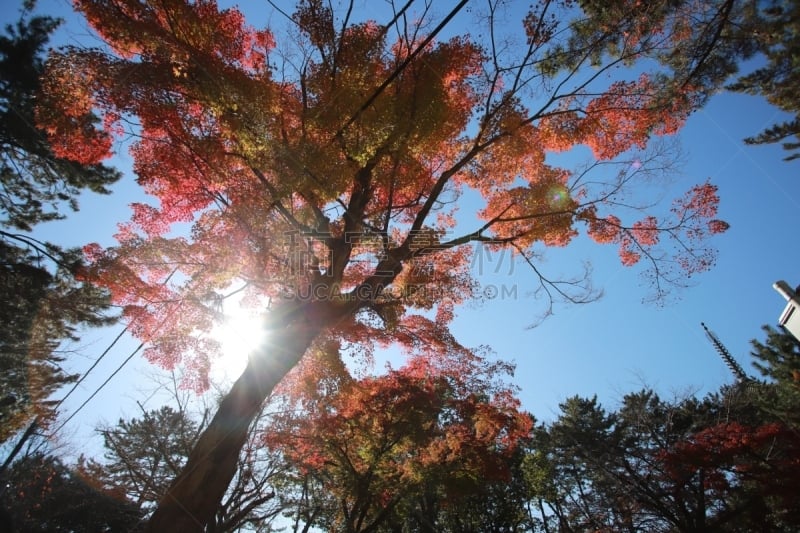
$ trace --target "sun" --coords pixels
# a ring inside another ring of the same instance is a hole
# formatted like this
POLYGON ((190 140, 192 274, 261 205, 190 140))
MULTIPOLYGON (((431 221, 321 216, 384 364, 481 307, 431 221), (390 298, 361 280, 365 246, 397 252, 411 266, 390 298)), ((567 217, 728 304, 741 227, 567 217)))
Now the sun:
POLYGON ((222 349, 222 355, 212 362, 212 375, 220 379, 236 379, 243 372, 248 360, 248 355, 263 342, 265 337, 265 332, 263 320, 263 313, 256 309, 245 307, 242 303, 240 297, 234 296, 224 300, 222 309, 224 320, 216 325, 212 330, 210 336, 220 344, 222 349))

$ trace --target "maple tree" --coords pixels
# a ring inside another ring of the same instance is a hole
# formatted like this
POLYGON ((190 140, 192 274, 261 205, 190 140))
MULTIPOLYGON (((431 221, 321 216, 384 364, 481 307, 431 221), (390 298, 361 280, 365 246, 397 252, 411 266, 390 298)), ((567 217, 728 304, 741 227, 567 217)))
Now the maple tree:
POLYGON ((146 358, 165 367, 185 366, 188 388, 208 387, 208 370, 220 347, 205 334, 219 318, 219 301, 240 288, 251 304, 264 306, 267 339, 230 391, 151 520, 149 528, 199 529, 209 521, 233 474, 250 423, 275 386, 321 338, 334 338, 368 358, 374 347, 396 344, 424 358, 457 345, 447 329, 457 305, 475 296, 475 280, 469 267, 473 244, 514 251, 552 298, 580 301, 591 295, 580 281, 550 279, 536 261, 543 247, 568 245, 583 227, 594 241, 617 245, 624 265, 647 262, 656 293, 714 263, 705 239, 728 228, 717 216, 717 187, 707 182, 694 186, 667 210, 641 213, 635 194, 666 159, 641 153, 651 137, 673 134, 721 83, 726 49, 713 39, 742 11, 737 2, 603 2, 541 1, 530 7, 515 35, 501 24, 504 5, 490 1, 485 16, 486 38, 470 34, 438 40, 438 35, 467 2, 460 2, 435 28, 431 6, 396 5, 385 23, 355 19, 352 2, 338 12, 319 0, 301 1, 286 23, 287 42, 280 44, 270 30, 250 27, 238 9, 219 9, 215 1, 76 0, 74 4, 106 43, 107 48, 74 48, 51 55, 37 117, 59 155, 87 164, 109 156, 114 138, 126 131, 137 139, 131 149, 138 181, 156 202, 133 205, 133 219, 120 225, 117 247, 87 246, 87 278, 109 289, 137 337, 147 342, 146 358), (546 156, 585 145, 596 161, 584 170, 561 169, 546 156), (484 203, 465 220, 456 218, 460 195, 475 191, 484 203), (103 115, 100 128, 84 120, 91 110, 103 115), (171 232, 181 222, 192 226, 184 236, 171 232))
MULTIPOLYGON (((797 500, 800 441, 796 430, 777 422, 747 425, 736 422, 725 422, 702 429, 660 456, 671 479, 680 487, 693 483, 701 483, 709 502, 726 502, 727 506, 719 506, 717 513, 729 520, 733 519, 752 528, 770 523, 770 529, 790 531, 796 529, 800 516, 796 509, 797 500)), ((705 520, 697 525, 704 526, 705 520)))
POLYGON ((495 533, 521 531, 535 531, 535 521, 531 516, 530 489, 524 474, 524 463, 528 450, 523 440, 517 450, 507 461, 507 468, 510 474, 510 479, 487 479, 478 490, 446 501, 446 505, 440 505, 436 498, 430 498, 421 505, 427 512, 413 515, 406 520, 414 525, 412 530, 424 531, 427 524, 437 524, 439 530, 457 532, 482 531, 495 533))
MULTIPOLYGON (((383 525, 401 523, 425 511, 424 501, 433 497, 445 507, 461 498, 479 491, 486 482, 510 480, 510 457, 516 452, 519 442, 530 434, 533 420, 519 409, 519 402, 499 378, 511 368, 501 363, 490 364, 484 357, 456 351, 434 357, 415 357, 402 367, 380 376, 354 379, 346 369, 334 343, 329 343, 326 350, 309 353, 290 380, 292 384, 285 404, 269 406, 277 411, 269 431, 265 433, 265 442, 293 465, 299 479, 309 477, 327 497, 327 512, 310 521, 306 517, 315 515, 301 508, 297 516, 309 526, 323 526, 332 531, 375 531, 383 525)), ((433 516, 428 527, 434 527, 436 520, 433 516)))

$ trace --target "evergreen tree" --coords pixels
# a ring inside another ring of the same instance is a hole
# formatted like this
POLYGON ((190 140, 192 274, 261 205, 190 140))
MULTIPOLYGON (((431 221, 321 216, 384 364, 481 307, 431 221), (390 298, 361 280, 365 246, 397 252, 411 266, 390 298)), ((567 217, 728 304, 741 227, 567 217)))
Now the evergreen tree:
POLYGON ((769 388, 760 387, 762 393, 759 398, 759 402, 762 409, 796 430, 800 430, 800 343, 789 333, 777 330, 769 326, 763 326, 763 330, 766 335, 766 339, 763 343, 757 340, 752 341, 752 354, 755 359, 754 365, 770 384, 769 388), (765 394, 768 389, 770 394, 765 394))
POLYGON ((5 481, 3 502, 5 507, 0 530, 7 531, 54 533, 94 533, 102 531, 126 532, 135 531, 140 524, 142 513, 119 493, 106 493, 92 486, 94 481, 83 472, 71 469, 58 459, 49 455, 36 454, 14 462, 5 481))
MULTIPOLYGON (((557 421, 537 429, 528 459, 526 475, 530 495, 529 508, 538 511, 538 520, 531 522, 536 531, 659 531, 702 532, 796 531, 800 523, 798 495, 800 491, 800 435, 789 414, 797 411, 797 405, 772 389, 781 385, 772 383, 743 388, 738 385, 725 388, 700 400, 692 397, 667 402, 648 390, 626 395, 619 409, 607 413, 594 399, 570 398, 563 404, 557 421)), ((797 388, 791 377, 786 383, 790 388, 797 388)), ((767 343, 774 346, 774 336, 767 343)))
POLYGON ((795 115, 791 119, 772 125, 757 135, 744 140, 749 144, 782 143, 783 148, 790 152, 786 160, 800 159, 800 97, 796 88, 800 85, 800 65, 797 58, 800 53, 800 3, 788 0, 771 0, 761 4, 761 9, 756 23, 751 27, 742 27, 738 33, 742 39, 750 39, 757 44, 766 58, 766 64, 751 73, 741 77, 729 87, 734 91, 763 96, 772 104, 784 111, 795 115))
MULTIPOLYGON (((82 253, 76 249, 64 249, 54 244, 35 239, 29 234, 36 224, 64 218, 63 208, 77 209, 77 197, 83 189, 105 194, 110 192, 107 187, 119 178, 119 173, 103 165, 83 165, 55 156, 43 130, 37 128, 34 107, 43 69, 43 56, 49 37, 61 21, 45 16, 29 16, 35 2, 25 1, 19 22, 5 27, 5 35, 0 35, 0 297, 4 303, 0 315, 0 442, 4 442, 34 415, 40 415, 39 423, 44 424, 53 414, 48 398, 59 387, 76 379, 61 368, 65 355, 57 350, 62 340, 77 340, 76 331, 78 326, 107 324, 111 320, 103 314, 107 307, 107 299, 101 290, 77 280, 81 267, 82 253)), ((84 120, 90 125, 96 118, 87 115, 84 120)))
MULTIPOLYGON (((122 495, 146 515, 152 512, 155 505, 166 492, 172 479, 183 466, 207 420, 205 415, 198 423, 179 401, 179 410, 168 406, 144 412, 141 418, 120 419, 114 427, 103 427, 98 430, 103 436, 105 451, 103 461, 81 458, 79 467, 97 482, 103 491, 122 495)), ((245 445, 234 480, 215 514, 214 520, 204 528, 207 533, 233 532, 247 526, 248 531, 271 531, 271 521, 282 509, 273 486, 273 479, 279 463, 266 451, 258 438, 259 430, 254 426, 249 443, 245 445)))
POLYGON ((141 418, 120 419, 116 426, 99 428, 106 449, 103 463, 92 460, 82 463, 85 469, 102 481, 106 490, 120 490, 138 506, 146 510, 164 494, 172 478, 180 469, 197 436, 198 425, 181 412, 165 406, 157 410, 145 412, 141 418))

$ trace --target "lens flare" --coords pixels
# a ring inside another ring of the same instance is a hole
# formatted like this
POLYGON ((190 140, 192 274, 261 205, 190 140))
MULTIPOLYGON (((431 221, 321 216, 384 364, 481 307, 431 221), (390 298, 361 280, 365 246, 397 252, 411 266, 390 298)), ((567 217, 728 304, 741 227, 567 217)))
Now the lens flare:
POLYGON ((242 306, 239 298, 232 298, 225 301, 223 305, 224 320, 213 328, 211 332, 211 337, 221 344, 222 356, 212 363, 212 376, 222 379, 236 379, 243 371, 247 363, 250 353, 258 347, 265 340, 265 334, 263 314, 255 310, 242 306))
POLYGON ((567 188, 562 185, 554 185, 549 188, 547 193, 547 197, 551 206, 556 208, 563 207, 569 200, 569 194, 567 188))

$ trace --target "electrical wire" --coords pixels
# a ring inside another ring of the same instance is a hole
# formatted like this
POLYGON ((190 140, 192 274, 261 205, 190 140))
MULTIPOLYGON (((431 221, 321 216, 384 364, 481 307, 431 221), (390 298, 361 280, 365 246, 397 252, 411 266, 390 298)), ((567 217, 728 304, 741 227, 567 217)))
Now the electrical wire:
POLYGON ((101 385, 97 387, 93 393, 79 406, 54 430, 50 434, 54 434, 58 432, 88 404, 110 381, 116 374, 120 372, 129 361, 144 347, 144 343, 140 343, 136 349, 131 352, 128 356, 101 385))
POLYGON ((55 404, 54 409, 58 408, 77 388, 97 366, 128 330, 130 326, 126 326, 106 348, 97 359, 75 383, 65 395, 55 404))

